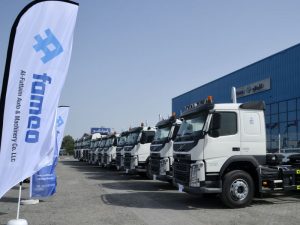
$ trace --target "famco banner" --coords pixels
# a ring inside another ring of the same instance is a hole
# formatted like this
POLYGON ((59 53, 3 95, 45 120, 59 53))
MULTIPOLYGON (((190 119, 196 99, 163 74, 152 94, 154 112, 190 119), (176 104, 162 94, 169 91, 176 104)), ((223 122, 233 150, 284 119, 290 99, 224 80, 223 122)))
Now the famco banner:
POLYGON ((0 133, 1 137, 0 160, 0 198, 12 187, 24 179, 31 176, 45 166, 52 164, 55 145, 56 141, 55 116, 61 91, 67 74, 72 50, 73 35, 78 9, 78 4, 67 0, 39 0, 34 1, 24 8, 17 18, 12 28, 11 33, 3 82, 0 104, 0 133))
POLYGON ((55 171, 55 167, 56 167, 58 160, 59 152, 62 143, 65 126, 68 116, 69 111, 69 107, 67 106, 60 106, 57 111, 56 128, 57 133, 56 131, 57 137, 56 135, 57 144, 55 149, 54 154, 53 164, 45 167, 40 170, 31 177, 30 188, 30 196, 31 198, 42 197, 46 197, 51 196, 56 193, 57 179, 55 171))

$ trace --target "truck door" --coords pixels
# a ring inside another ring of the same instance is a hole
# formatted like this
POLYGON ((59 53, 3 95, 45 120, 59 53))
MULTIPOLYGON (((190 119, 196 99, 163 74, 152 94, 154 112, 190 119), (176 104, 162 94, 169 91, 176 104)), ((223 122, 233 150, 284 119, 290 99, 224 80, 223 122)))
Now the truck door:
POLYGON ((227 111, 225 112, 221 111, 217 111, 212 114, 210 122, 208 134, 206 135, 204 149, 204 159, 206 163, 206 172, 219 172, 222 166, 227 159, 232 156, 236 155, 240 155, 240 140, 239 123, 238 116, 239 116, 237 111, 227 111))
POLYGON ((266 137, 264 117, 263 113, 260 111, 256 110, 250 111, 252 110, 240 110, 241 120, 241 127, 244 129, 241 129, 241 155, 250 155, 256 157, 257 155, 257 159, 262 159, 261 163, 263 163, 265 158, 266 152, 266 137), (258 157, 261 156, 263 157, 258 157))

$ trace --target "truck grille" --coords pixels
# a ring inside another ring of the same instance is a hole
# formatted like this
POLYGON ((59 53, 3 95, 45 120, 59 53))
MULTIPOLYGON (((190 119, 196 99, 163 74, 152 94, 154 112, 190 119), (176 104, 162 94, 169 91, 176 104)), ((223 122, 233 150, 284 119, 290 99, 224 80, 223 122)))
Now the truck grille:
POLYGON ((122 156, 119 154, 117 154, 116 159, 116 165, 118 166, 122 166, 122 156))
POLYGON ((130 154, 125 154, 124 161, 124 165, 125 169, 130 169, 131 167, 131 158, 132 158, 130 154))
POLYGON ((109 159, 108 161, 109 158, 107 154, 104 154, 104 164, 108 164, 109 162, 108 163, 109 159))
POLYGON ((102 160, 103 155, 100 153, 98 153, 98 160, 101 164, 102 160))
POLYGON ((160 159, 158 158, 151 158, 151 170, 154 175, 159 175, 160 169, 160 159))
POLYGON ((190 163, 186 162, 181 162, 175 161, 173 165, 174 175, 175 181, 181 184, 189 186, 190 176, 190 163))

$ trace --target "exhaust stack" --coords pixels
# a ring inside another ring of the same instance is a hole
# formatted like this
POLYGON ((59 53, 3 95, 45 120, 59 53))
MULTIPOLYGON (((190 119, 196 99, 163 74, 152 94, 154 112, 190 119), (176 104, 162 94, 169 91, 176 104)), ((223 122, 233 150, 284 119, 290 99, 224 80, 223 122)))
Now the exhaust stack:
POLYGON ((231 94, 231 99, 233 103, 237 103, 236 90, 236 88, 234 87, 232 87, 231 94))

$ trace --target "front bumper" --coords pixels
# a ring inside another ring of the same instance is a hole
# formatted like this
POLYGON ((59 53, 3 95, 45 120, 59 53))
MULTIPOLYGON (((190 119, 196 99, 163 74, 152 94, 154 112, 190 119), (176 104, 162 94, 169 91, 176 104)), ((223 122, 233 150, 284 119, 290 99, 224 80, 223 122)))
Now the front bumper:
POLYGON ((120 155, 122 154, 117 154, 116 159, 116 165, 119 169, 120 168, 124 167, 124 156, 120 155))
POLYGON ((135 170, 136 166, 138 166, 138 157, 136 156, 131 156, 131 154, 125 154, 124 161, 124 168, 127 170, 135 170))
POLYGON ((151 157, 150 160, 151 171, 153 175, 160 176, 168 176, 172 175, 171 167, 169 158, 155 158, 151 157))
POLYGON ((221 193, 222 191, 222 184, 220 179, 212 181, 206 180, 205 179, 205 169, 204 162, 202 161, 196 161, 182 160, 180 161, 175 159, 173 166, 174 174, 174 181, 181 187, 178 189, 183 189, 183 191, 191 193, 221 193))

